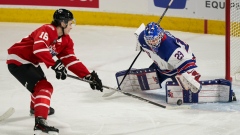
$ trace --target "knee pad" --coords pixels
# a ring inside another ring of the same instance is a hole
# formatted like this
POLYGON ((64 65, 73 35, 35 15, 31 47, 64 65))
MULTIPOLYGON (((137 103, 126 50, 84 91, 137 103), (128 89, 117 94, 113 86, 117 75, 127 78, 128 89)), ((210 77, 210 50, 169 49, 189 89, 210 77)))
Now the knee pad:
POLYGON ((45 90, 46 91, 51 95, 53 91, 53 87, 50 82, 49 83, 46 79, 42 79, 44 80, 40 80, 39 83, 38 81, 33 90, 33 95, 37 95, 35 94, 42 90, 45 90))

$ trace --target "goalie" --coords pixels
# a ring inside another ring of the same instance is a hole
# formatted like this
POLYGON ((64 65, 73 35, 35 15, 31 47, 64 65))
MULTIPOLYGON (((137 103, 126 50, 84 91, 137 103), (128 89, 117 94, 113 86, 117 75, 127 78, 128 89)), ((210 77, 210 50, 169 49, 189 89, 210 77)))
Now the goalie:
POLYGON ((196 65, 196 59, 194 55, 191 51, 189 45, 174 36, 169 32, 161 28, 159 24, 153 22, 149 22, 145 28, 138 36, 138 40, 140 45, 144 52, 146 52, 150 58, 154 61, 150 68, 151 69, 156 69, 157 71, 158 80, 160 84, 165 80, 169 78, 178 83, 182 88, 186 90, 190 90, 194 93, 200 92, 201 88, 201 84, 199 83, 199 79, 201 75, 196 71, 197 66, 196 65))
POLYGON ((116 75, 118 86, 121 90, 127 91, 142 90, 140 91, 153 90, 162 88, 161 84, 166 80, 170 78, 173 81, 166 81, 165 87, 166 93, 166 102, 172 104, 178 104, 180 101, 184 103, 195 103, 218 102, 227 102, 236 101, 236 98, 231 86, 231 82, 227 80, 223 79, 219 79, 199 81, 201 76, 196 70, 197 66, 196 63, 196 59, 194 55, 191 51, 189 45, 174 36, 169 32, 160 27, 157 23, 151 22, 145 27, 143 23, 135 32, 138 38, 138 45, 140 45, 141 51, 146 52, 149 57, 153 60, 153 64, 148 68, 140 69, 131 69, 129 72, 125 70, 117 72, 116 75), (124 80, 125 76, 127 78, 124 80))

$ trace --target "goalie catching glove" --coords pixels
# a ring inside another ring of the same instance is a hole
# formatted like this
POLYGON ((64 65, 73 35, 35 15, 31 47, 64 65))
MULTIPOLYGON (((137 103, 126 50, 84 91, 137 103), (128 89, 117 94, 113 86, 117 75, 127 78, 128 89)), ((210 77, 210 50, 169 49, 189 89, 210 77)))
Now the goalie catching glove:
POLYGON ((65 80, 67 76, 67 71, 65 67, 61 61, 62 60, 57 60, 54 66, 50 67, 55 71, 56 75, 56 78, 59 79, 65 80))
POLYGON ((102 83, 97 74, 95 71, 92 72, 84 78, 87 80, 92 81, 90 84, 90 86, 94 91, 96 89, 102 92, 103 92, 103 88, 102 83))

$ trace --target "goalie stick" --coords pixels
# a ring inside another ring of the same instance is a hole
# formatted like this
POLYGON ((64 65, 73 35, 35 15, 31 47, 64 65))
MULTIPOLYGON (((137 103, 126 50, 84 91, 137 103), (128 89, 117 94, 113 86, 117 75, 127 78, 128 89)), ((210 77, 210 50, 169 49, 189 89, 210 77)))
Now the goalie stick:
POLYGON ((160 18, 157 23, 159 24, 165 15, 168 9, 171 5, 173 1, 174 0, 170 0, 169 4, 168 5, 160 18))
POLYGON ((15 111, 16 110, 12 107, 10 108, 4 113, 0 116, 0 121, 2 121, 10 117, 15 111))
MULTIPOLYGON (((119 92, 125 95, 138 99, 142 101, 144 101, 151 104, 162 108, 168 109, 183 108, 188 109, 191 107, 189 106, 185 106, 187 105, 183 106, 185 105, 179 106, 166 106, 162 104, 154 102, 149 100, 135 95, 130 93, 126 92, 113 88, 112 88, 108 86, 103 85, 104 88, 108 89, 113 90, 114 94, 115 92, 119 92)), ((68 74, 67 76, 71 78, 83 81, 89 83, 94 83, 91 81, 80 78, 76 76, 70 75, 68 74)), ((105 93, 105 94, 109 95, 106 93, 105 93)), ((106 95, 105 97, 107 97, 106 95)))

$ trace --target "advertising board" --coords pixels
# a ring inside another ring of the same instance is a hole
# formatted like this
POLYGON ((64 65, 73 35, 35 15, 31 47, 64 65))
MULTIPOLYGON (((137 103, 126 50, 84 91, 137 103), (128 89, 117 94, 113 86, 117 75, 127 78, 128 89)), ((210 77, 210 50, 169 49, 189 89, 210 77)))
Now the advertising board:
POLYGON ((47 6, 57 6, 72 7, 76 7, 93 8, 99 8, 99 0, 0 0, 0 4, 13 5, 24 5, 47 6))

